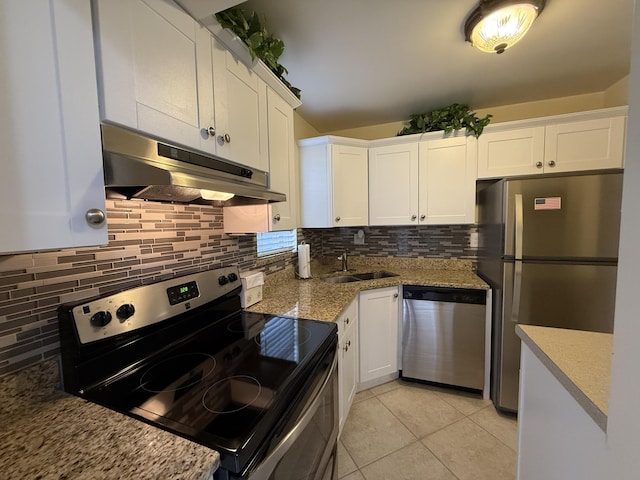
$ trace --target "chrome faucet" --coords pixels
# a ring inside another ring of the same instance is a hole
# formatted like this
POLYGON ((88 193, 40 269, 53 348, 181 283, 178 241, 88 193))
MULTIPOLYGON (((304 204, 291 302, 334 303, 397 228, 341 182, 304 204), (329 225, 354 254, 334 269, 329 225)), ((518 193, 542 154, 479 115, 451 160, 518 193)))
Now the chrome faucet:
POLYGON ((338 257, 339 258, 337 259, 342 261, 342 270, 343 272, 347 272, 348 270, 348 262, 347 264, 348 259, 347 250, 345 250, 342 254, 342 255, 338 257))

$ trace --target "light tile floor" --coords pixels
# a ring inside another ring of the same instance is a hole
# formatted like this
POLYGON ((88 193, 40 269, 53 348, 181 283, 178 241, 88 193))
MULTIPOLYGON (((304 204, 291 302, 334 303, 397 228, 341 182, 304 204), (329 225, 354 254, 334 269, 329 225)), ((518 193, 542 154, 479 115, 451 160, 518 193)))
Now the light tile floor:
POLYGON ((378 480, 394 478, 408 480, 515 480, 517 441, 517 423, 515 417, 499 414, 491 402, 473 394, 397 380, 357 394, 343 430, 338 447, 338 478, 344 480, 378 480))

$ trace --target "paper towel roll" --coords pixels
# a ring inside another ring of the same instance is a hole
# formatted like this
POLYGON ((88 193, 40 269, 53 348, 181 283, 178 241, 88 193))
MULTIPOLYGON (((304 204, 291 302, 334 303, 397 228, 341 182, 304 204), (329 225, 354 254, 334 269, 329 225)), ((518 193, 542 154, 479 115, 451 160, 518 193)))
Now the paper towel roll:
POLYGON ((310 244, 301 243, 298 247, 298 272, 299 278, 305 279, 311 277, 310 270, 310 244))

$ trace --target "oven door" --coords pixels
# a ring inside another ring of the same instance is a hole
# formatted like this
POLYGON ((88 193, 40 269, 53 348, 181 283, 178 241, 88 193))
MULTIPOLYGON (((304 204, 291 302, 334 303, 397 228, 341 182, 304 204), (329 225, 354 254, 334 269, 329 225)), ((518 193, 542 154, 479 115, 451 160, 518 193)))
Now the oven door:
POLYGON ((254 480, 326 480, 335 478, 338 425, 339 420, 338 405, 338 396, 337 357, 334 353, 328 372, 316 393, 306 404, 300 415, 295 420, 290 422, 282 439, 246 478, 254 480))

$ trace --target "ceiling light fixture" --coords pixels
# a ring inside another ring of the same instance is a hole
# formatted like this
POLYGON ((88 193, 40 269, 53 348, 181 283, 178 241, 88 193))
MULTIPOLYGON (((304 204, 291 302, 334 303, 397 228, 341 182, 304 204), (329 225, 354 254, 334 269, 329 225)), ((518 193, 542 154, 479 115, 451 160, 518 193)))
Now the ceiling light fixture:
POLYGON ((545 6, 545 0, 481 0, 480 4, 471 12, 465 23, 465 40, 484 52, 500 54, 522 39, 545 6))

